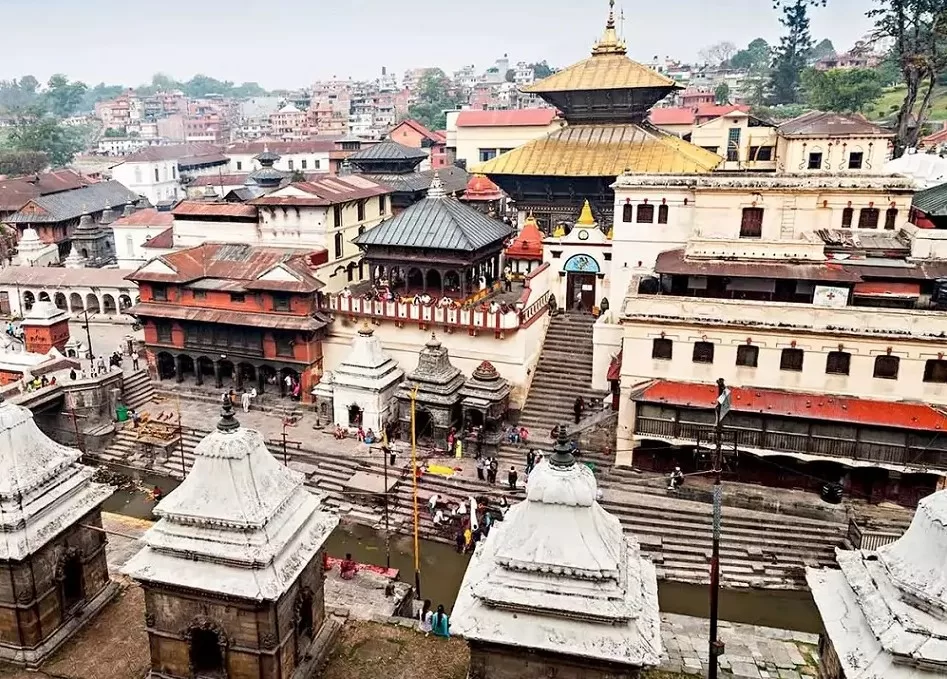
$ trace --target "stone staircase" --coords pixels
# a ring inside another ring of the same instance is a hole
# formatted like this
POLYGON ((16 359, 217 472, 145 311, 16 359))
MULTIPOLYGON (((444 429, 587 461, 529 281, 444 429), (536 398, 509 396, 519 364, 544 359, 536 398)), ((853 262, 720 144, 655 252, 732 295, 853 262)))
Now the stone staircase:
POLYGON ((123 378, 123 403, 130 408, 138 409, 153 398, 155 394, 154 386, 147 371, 140 368, 140 370, 127 374, 123 378))

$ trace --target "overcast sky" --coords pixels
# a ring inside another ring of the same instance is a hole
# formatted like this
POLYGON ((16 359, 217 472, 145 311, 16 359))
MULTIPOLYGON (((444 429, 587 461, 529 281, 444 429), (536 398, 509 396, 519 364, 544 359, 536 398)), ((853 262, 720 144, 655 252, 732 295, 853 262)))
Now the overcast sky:
MULTIPOLYGON (((0 0, 4 29, 0 80, 31 73, 43 81, 58 71, 89 83, 139 85, 159 71, 183 80, 198 72, 235 82, 256 81, 268 88, 300 87, 330 77, 374 78, 383 65, 400 73, 407 68, 438 65, 449 72, 469 62, 484 70, 505 52, 513 62, 547 59, 551 65, 564 66, 583 58, 603 28, 608 0, 226 0, 219 2, 120 0, 0 0)), ((759 35, 775 43, 781 31, 770 0, 618 0, 625 13, 625 33, 631 58, 644 62, 656 54, 691 61, 707 45, 725 39, 741 47, 759 35)), ((848 48, 871 27, 864 14, 875 0, 828 0, 828 8, 812 10, 812 34, 816 38, 830 37, 838 50, 848 48)))

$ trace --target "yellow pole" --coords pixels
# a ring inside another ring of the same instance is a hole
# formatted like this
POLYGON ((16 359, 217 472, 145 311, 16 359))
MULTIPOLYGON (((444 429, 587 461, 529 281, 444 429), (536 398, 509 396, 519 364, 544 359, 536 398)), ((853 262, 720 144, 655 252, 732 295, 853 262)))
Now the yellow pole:
POLYGON ((418 390, 418 385, 415 386, 411 393, 411 449, 413 492, 414 538, 415 585, 416 598, 421 599, 420 566, 419 539, 418 485, 417 464, 416 427, 416 397, 418 390))

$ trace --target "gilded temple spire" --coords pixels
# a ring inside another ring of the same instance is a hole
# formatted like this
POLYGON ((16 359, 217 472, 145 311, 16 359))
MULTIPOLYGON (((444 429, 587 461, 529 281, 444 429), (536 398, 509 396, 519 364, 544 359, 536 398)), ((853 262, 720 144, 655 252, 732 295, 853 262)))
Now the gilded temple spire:
POLYGON ((592 55, 626 54, 627 52, 625 43, 619 37, 616 28, 614 9, 615 0, 609 0, 610 8, 605 30, 600 40, 593 48, 592 55))

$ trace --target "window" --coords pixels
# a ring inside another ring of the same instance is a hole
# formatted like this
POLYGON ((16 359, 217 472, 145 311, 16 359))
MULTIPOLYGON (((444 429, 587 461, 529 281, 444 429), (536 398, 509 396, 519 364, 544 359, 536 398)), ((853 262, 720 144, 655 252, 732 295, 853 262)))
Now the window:
POLYGON ((760 238, 762 234, 763 208, 744 208, 742 212, 742 218, 740 232, 740 238, 760 238))
POLYGON ((886 355, 876 357, 873 377, 883 379, 897 379, 898 375, 900 358, 896 356, 886 355))
POLYGON ((514 149, 511 148, 502 148, 497 151, 500 155, 508 153, 514 149))
POLYGON ((170 322, 160 321, 156 323, 157 336, 159 342, 168 343, 172 343, 172 327, 170 322))
POLYGON ((360 199, 357 203, 357 221, 365 221, 365 201, 360 199))
POLYGON ((622 209, 622 222, 629 223, 633 221, 633 215, 634 207, 630 204, 626 203, 622 209))
POLYGON ((841 228, 851 228, 853 221, 854 213, 854 209, 850 207, 845 207, 842 212, 842 221, 841 228))
POLYGON ((241 171, 242 169, 242 161, 236 161, 236 169, 237 171, 241 171))
POLYGON ((876 208, 861 208, 859 215, 858 228, 875 229, 878 227, 879 219, 879 210, 876 208))
POLYGON ((314 169, 320 169, 321 163, 321 161, 317 159, 315 160, 314 161, 314 169))
POLYGON ((773 160, 773 146, 762 146, 760 147, 750 147, 750 156, 749 158, 751 161, 768 162, 773 160))
POLYGON ((889 208, 886 212, 886 221, 885 219, 884 229, 889 230, 893 230, 895 229, 898 212, 897 208, 889 208))
POLYGON ((273 311, 290 311, 290 296, 287 294, 274 293, 272 298, 273 300, 273 311))
POLYGON ((714 344, 710 342, 702 341, 694 344, 692 359, 694 363, 713 363, 714 353, 714 344))
POLYGON ((341 233, 336 233, 334 239, 334 251, 335 259, 340 259, 343 255, 343 238, 341 233))
POLYGON ((230 293, 230 301, 234 303, 245 303, 245 295, 242 293, 230 293))
POLYGON ((933 383, 947 383, 947 360, 936 359, 926 361, 923 379, 924 382, 933 383))
POLYGON ((129 257, 134 257, 134 238, 129 234, 126 238, 126 247, 127 253, 129 257))
POLYGON ((193 290, 193 296, 195 300, 205 300, 207 295, 205 290, 193 290))
POLYGON ((759 351, 758 347, 751 345, 741 345, 737 347, 736 366, 750 367, 754 368, 758 366, 758 359, 759 351))
POLYGON ((292 171, 293 169, 294 171, 294 160, 290 158, 287 162, 288 170, 292 171))
POLYGON ((168 294, 167 287, 163 285, 152 285, 152 299, 155 301, 168 301, 168 294))
POLYGON ((154 170, 154 174, 155 182, 159 182, 160 181, 159 168, 155 167, 154 170))
POLYGON ((727 153, 727 161, 733 162, 739 160, 739 156, 741 132, 741 128, 732 128, 728 130, 727 153))
POLYGON ((305 170, 306 168, 307 170, 308 163, 309 162, 305 159, 302 159, 301 162, 301 169, 305 170))
POLYGON ((354 277, 355 263, 350 263, 346 269, 347 279, 348 282, 353 282, 354 277))
POLYGON ((852 152, 849 154, 848 169, 861 169, 863 162, 863 152, 852 152))
POLYGON ((142 171, 140 166, 135 166, 134 171, 135 182, 140 184, 142 181, 142 171))
POLYGON ((652 355, 652 359, 667 360, 671 360, 673 352, 673 343, 671 340, 662 338, 657 338, 653 340, 652 355))
POLYGON ((385 197, 384 195, 378 197, 378 208, 379 216, 383 216, 386 210, 385 197))
POLYGON ((668 224, 668 217, 669 209, 666 204, 661 204, 658 209, 658 224, 668 224))
POLYGON ((342 205, 334 205, 333 208, 333 213, 334 227, 338 228, 342 226, 342 205))
POLYGON ((276 344, 276 351, 277 355, 286 356, 293 356, 293 350, 294 340, 293 336, 287 333, 278 332, 274 333, 276 344))
POLYGON ((177 177, 177 167, 172 165, 171 169, 172 171, 172 179, 176 179, 177 177))
POLYGON ((828 353, 825 372, 827 374, 846 375, 850 375, 850 363, 851 355, 843 351, 833 351, 828 353))
POLYGON ((653 223, 654 217, 654 206, 647 204, 641 204, 637 206, 636 223, 653 223))
POLYGON ((496 149, 479 149, 479 158, 480 162, 486 162, 491 160, 497 156, 496 149))
POLYGON ((803 350, 794 348, 787 348, 782 351, 780 363, 780 370, 800 372, 803 368, 803 362, 804 354, 803 350))
POLYGON ((821 169, 822 163, 823 154, 820 152, 811 152, 808 157, 808 169, 813 170, 821 169))

